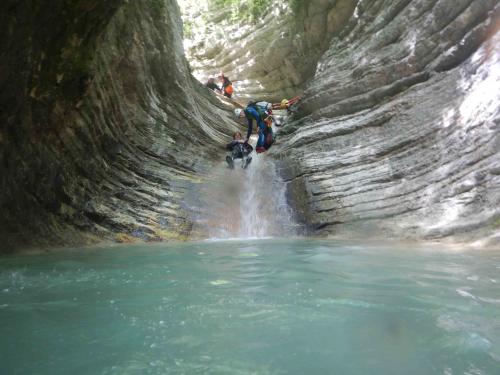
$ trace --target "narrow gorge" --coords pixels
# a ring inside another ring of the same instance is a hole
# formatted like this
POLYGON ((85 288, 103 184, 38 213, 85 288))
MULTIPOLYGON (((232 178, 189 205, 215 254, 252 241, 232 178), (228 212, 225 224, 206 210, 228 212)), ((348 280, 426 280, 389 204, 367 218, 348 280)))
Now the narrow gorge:
POLYGON ((0 4, 0 374, 18 375, 206 375, 329 375, 497 375, 500 367, 500 1, 493 0, 3 0, 0 4), (268 115, 248 102, 268 101, 273 109, 275 141, 267 151, 257 145, 256 128, 245 146, 250 116, 263 132, 268 115), (231 100, 204 85, 222 73, 232 81, 234 94, 231 100), (301 99, 290 108, 281 108, 282 99, 301 99), (228 153, 233 146, 242 154, 228 153))
POLYGON ((236 100, 242 103, 255 98, 275 101, 298 94, 302 95, 300 109, 278 133, 277 142, 266 157, 274 159, 286 187, 286 199, 308 234, 325 236, 424 240, 447 239, 485 245, 498 243, 500 210, 498 1, 473 0, 269 1, 259 10, 191 1, 181 2, 184 19, 184 43, 180 11, 175 1, 68 1, 55 1, 49 6, 7 0, 0 7, 2 35, 1 80, 1 201, 0 228, 4 253, 21 247, 78 244, 111 241, 124 242, 203 238, 194 228, 199 209, 193 196, 223 157, 223 146, 236 129, 243 129, 231 118, 231 107, 219 100, 191 75, 191 71, 201 82, 223 70, 234 82, 236 100))

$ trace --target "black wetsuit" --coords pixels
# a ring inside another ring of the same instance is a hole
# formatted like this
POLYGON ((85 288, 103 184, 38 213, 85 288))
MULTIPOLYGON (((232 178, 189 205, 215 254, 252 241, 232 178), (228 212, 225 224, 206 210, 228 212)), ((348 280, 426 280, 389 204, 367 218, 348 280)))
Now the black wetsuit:
POLYGON ((231 155, 226 155, 226 161, 230 169, 234 169, 234 159, 242 159, 242 169, 246 169, 252 160, 250 153, 253 151, 253 147, 247 143, 242 143, 236 140, 234 140, 225 146, 230 152, 231 150, 231 155))
POLYGON ((221 91, 220 87, 214 82, 207 82, 205 86, 210 89, 217 91, 221 91))
POLYGON ((233 140, 233 141, 227 144, 225 148, 232 152, 232 159, 242 158, 247 155, 253 150, 252 146, 247 143, 242 143, 236 140, 233 140))

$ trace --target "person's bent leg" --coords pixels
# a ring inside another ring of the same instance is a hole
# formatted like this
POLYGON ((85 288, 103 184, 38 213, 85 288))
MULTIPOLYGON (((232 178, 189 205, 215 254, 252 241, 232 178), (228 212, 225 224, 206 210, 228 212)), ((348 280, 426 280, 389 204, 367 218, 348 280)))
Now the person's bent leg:
POLYGON ((226 157, 226 162, 228 163, 228 167, 231 169, 234 169, 234 161, 232 156, 228 155, 226 157))
POLYGON ((264 146, 265 140, 265 133, 263 129, 262 128, 259 132, 259 135, 256 147, 256 151, 257 153, 264 152, 265 150, 264 146))
POLYGON ((243 168, 246 169, 251 162, 252 160, 252 158, 249 154, 245 159, 245 164, 244 162, 243 168))

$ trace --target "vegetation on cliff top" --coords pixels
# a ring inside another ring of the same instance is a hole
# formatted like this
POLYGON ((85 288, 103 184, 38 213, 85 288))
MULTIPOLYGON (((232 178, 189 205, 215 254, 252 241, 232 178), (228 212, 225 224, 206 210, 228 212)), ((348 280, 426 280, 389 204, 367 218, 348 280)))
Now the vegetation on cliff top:
POLYGON ((254 21, 258 20, 261 15, 263 15, 267 8, 272 4, 273 0, 209 0, 209 5, 213 7, 219 7, 217 8, 227 7, 231 8, 232 17, 242 19, 246 19, 254 21))
MULTIPOLYGON (((210 7, 222 8, 223 7, 231 9, 232 17, 238 19, 248 20, 254 22, 258 20, 276 2, 275 0, 208 0, 210 7)), ((294 12, 298 12, 304 2, 300 0, 283 0, 284 3, 288 3, 291 8, 294 12)))
MULTIPOLYGON (((287 7, 292 10, 293 14, 298 14, 303 7, 308 2, 305 0, 177 0, 184 14, 183 19, 183 25, 184 37, 191 40, 199 30, 200 18, 202 24, 210 23, 212 16, 226 18, 229 22, 240 21, 253 23, 255 24, 265 16, 266 12, 270 12, 274 7, 287 7), (190 8, 195 9, 202 12, 195 16, 185 16, 190 13, 185 11, 190 8)), ((162 1, 160 0, 151 0, 154 1, 162 1)))

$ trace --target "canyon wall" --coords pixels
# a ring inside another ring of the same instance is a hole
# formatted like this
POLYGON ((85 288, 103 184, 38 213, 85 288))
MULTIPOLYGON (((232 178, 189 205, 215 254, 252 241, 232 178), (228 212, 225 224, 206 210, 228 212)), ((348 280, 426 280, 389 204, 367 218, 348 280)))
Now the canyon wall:
POLYGON ((218 154, 222 143, 235 126, 229 118, 225 109, 209 92, 191 77, 182 48, 182 27, 178 7, 174 0, 110 1, 87 0, 38 2, 10 0, 0 4, 1 55, 0 62, 0 167, 0 235, 3 253, 24 246, 62 245, 106 241, 181 239, 190 235, 191 223, 184 198, 208 168, 208 159, 218 154))
POLYGON ((327 51, 318 64, 315 76, 307 85, 299 115, 280 133, 278 146, 272 150, 275 157, 281 159, 282 173, 288 182, 290 199, 313 233, 361 238, 377 237, 384 238, 433 239, 450 238, 483 244, 498 243, 500 234, 500 127, 499 122, 500 84, 500 65, 499 2, 491 0, 374 0, 360 2, 347 26, 332 41, 327 51))
POLYGON ((249 18, 244 11, 252 1, 242 1, 239 8, 223 5, 211 0, 206 1, 180 0, 184 15, 183 19, 188 31, 185 44, 187 56, 195 76, 204 83, 209 76, 216 77, 221 71, 233 81, 235 90, 235 98, 244 103, 251 99, 279 100, 284 97, 290 97, 300 94, 304 85, 314 74, 317 61, 328 47, 329 41, 346 26, 356 7, 357 0, 313 0, 295 1, 296 6, 292 8, 290 0, 275 0, 267 2, 268 6, 263 8, 256 18, 249 18))
POLYGON ((286 182, 288 201, 311 234, 363 238, 452 239, 485 244, 498 242, 500 227, 499 47, 498 18, 500 6, 496 0, 306 0, 293 10, 287 0, 275 0, 256 21, 238 19, 219 6, 205 16, 206 37, 188 39, 190 68, 184 57, 180 16, 175 0, 107 1, 88 0, 37 2, 7 0, 0 5, 1 52, 0 59, 0 235, 3 253, 25 246, 62 245, 112 241, 180 239, 193 238, 198 186, 221 159, 222 145, 236 128, 225 105, 191 76, 190 70, 203 79, 222 70, 234 80, 239 99, 258 98, 276 99, 304 92, 300 110, 280 131, 270 154, 286 182))

